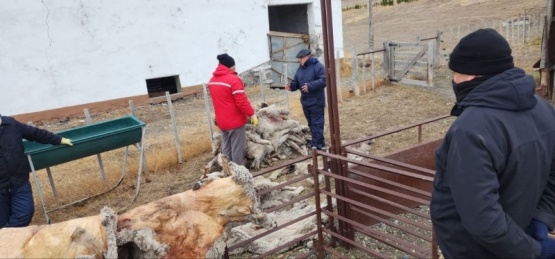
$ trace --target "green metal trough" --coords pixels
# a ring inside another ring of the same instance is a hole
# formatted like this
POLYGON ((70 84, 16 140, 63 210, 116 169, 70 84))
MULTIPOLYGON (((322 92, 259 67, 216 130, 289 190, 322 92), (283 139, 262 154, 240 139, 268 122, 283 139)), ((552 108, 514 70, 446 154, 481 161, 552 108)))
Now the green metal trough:
MULTIPOLYGON (((129 154, 129 146, 135 145, 139 150, 139 165, 136 192, 132 202, 134 202, 139 192, 141 176, 144 161, 144 150, 143 143, 146 125, 134 116, 130 115, 121 118, 85 125, 56 133, 61 136, 72 140, 73 146, 42 144, 35 142, 24 141, 24 149, 25 153, 28 158, 39 196, 47 223, 51 223, 40 183, 37 176, 37 170, 46 169, 54 198, 57 198, 57 193, 51 172, 50 167, 89 156, 96 155, 98 160, 104 183, 107 183, 103 165, 100 154, 107 151, 113 150, 118 148, 125 147, 123 171, 120 179, 113 187, 106 191, 110 191, 117 187, 125 175, 126 169, 127 158, 129 154)), ((50 211, 64 207, 80 201, 77 201, 51 210, 50 211)), ((87 119, 89 122, 88 112, 86 112, 87 119)))
POLYGON ((25 154, 30 155, 34 166, 35 171, 81 158, 97 154, 141 142, 142 127, 146 124, 133 116, 127 116, 116 119, 74 128, 56 133, 63 137, 71 139, 73 144, 72 147, 61 145, 54 146, 49 144, 42 144, 35 142, 24 141, 25 154))

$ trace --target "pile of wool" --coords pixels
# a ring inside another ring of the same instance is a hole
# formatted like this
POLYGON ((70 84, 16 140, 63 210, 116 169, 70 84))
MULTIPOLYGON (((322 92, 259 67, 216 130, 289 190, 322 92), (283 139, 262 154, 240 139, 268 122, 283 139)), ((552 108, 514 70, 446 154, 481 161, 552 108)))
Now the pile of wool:
MULTIPOLYGON (((301 155, 307 155, 309 151, 311 139, 311 132, 308 126, 303 125, 298 121, 290 119, 288 110, 271 105, 270 106, 262 105, 256 112, 259 119, 259 123, 255 128, 252 124, 247 124, 246 129, 247 144, 246 161, 246 166, 251 169, 258 170, 264 167, 271 166, 275 161, 287 159, 301 155)), ((212 144, 215 158, 221 151, 221 136, 217 133, 212 144)), ((209 168, 214 163, 210 163, 208 167, 209 168)))

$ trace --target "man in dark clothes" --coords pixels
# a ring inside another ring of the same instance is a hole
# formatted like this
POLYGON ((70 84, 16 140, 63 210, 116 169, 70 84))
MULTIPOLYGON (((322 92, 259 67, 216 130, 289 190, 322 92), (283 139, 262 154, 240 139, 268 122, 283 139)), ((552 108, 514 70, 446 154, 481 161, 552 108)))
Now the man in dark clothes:
POLYGON ((535 94, 535 80, 520 69, 514 67, 510 46, 506 40, 493 29, 480 29, 461 39, 450 56, 449 67, 453 72, 453 88, 457 101, 450 114, 458 117, 446 134, 443 142, 436 152, 436 171, 430 208, 434 228, 440 248, 446 258, 555 258, 555 241, 547 237, 547 230, 555 227, 555 111, 549 104, 535 94))
POLYGON ((325 147, 324 136, 324 131, 325 95, 324 89, 326 86, 326 82, 324 66, 316 58, 311 56, 311 51, 308 49, 302 49, 296 56, 299 60, 300 65, 292 81, 286 85, 286 90, 291 91, 301 90, 301 104, 303 108, 303 111, 312 135, 312 148, 319 149, 320 150, 325 147))
POLYGON ((29 180, 29 174, 31 170, 28 160, 24 153, 23 139, 40 143, 56 145, 63 144, 71 146, 72 144, 70 139, 64 138, 45 130, 23 124, 8 116, 0 116, 0 228, 7 227, 21 227, 28 226, 34 214, 34 204, 32 190, 29 180))

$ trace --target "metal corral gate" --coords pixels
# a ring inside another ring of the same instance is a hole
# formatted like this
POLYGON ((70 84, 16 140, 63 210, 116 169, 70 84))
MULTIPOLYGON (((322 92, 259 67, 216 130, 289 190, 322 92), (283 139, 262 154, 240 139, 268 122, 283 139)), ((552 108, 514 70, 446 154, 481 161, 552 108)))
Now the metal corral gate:
POLYGON ((440 143, 441 139, 422 144, 422 131, 424 125, 449 118, 449 116, 440 116, 426 121, 346 143, 342 147, 342 155, 335 155, 321 151, 314 151, 312 155, 298 158, 279 166, 265 169, 252 174, 257 177, 311 158, 310 174, 297 176, 287 181, 257 194, 261 196, 268 193, 313 177, 315 184, 313 189, 265 212, 269 213, 281 210, 303 200, 314 200, 315 211, 291 219, 286 223, 229 247, 227 251, 232 251, 273 233, 282 230, 310 217, 314 217, 318 228, 253 258, 263 258, 295 245, 310 240, 315 240, 313 249, 295 255, 298 259, 316 255, 319 259, 327 255, 334 257, 375 257, 382 258, 408 256, 418 258, 439 258, 437 244, 432 229, 428 207, 431 196, 434 168, 435 149, 440 143), (383 157, 375 156, 356 151, 352 146, 413 128, 417 128, 418 145, 383 157), (340 163, 341 173, 331 171, 332 163, 340 163), (354 155, 364 158, 358 161, 346 155, 354 155), (323 187, 318 182, 320 176, 324 176, 323 187))
POLYGON ((386 41, 383 43, 384 49, 384 70, 388 80, 412 85, 429 86, 433 85, 435 70, 439 63, 439 46, 441 33, 437 32, 437 36, 423 39, 419 39, 415 42, 406 42, 386 41))

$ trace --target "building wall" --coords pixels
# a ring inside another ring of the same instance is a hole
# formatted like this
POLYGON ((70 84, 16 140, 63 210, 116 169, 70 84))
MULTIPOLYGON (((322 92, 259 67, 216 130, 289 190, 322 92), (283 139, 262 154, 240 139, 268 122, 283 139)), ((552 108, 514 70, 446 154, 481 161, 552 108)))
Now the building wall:
MULTIPOLYGON (((65 107, 135 96, 147 95, 146 79, 174 75, 179 75, 182 87, 197 85, 208 81, 217 63, 216 57, 218 53, 226 52, 235 58, 239 73, 268 61, 268 5, 280 1, 266 0, 232 1, 226 0, 201 0, 187 1, 165 0, 80 0, 76 1, 46 0, 39 1, 21 0, 0 4, 0 77, 0 113, 10 115, 33 113, 65 107)), ((319 1, 315 1, 313 8, 315 24, 310 26, 311 34, 321 32, 319 1)), ((340 0, 333 0, 339 4, 337 21, 341 22, 340 0)), ((302 0, 288 0, 292 4, 313 2, 302 0)), ((336 42, 341 34, 336 32, 336 42)))

